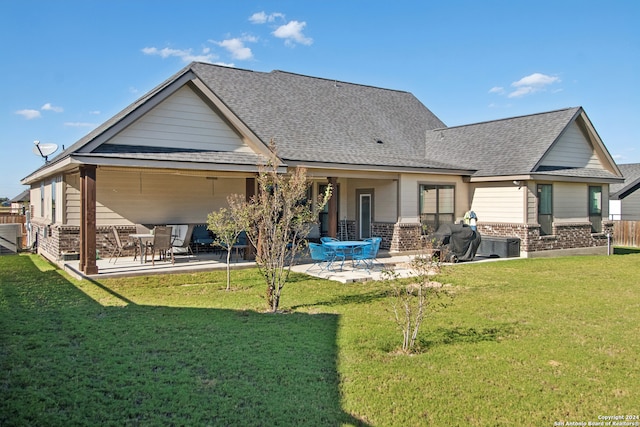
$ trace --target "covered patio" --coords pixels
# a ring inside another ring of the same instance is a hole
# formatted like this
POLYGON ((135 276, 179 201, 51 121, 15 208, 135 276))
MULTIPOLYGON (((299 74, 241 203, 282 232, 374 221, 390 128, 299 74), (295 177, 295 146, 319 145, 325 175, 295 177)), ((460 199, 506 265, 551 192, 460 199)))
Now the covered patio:
MULTIPOLYGON (((191 273, 224 270, 226 266, 226 257, 224 253, 221 259, 220 253, 203 252, 193 255, 176 255, 174 263, 166 261, 156 261, 155 266, 150 262, 143 263, 131 256, 117 257, 117 262, 113 262, 116 258, 102 258, 95 261, 99 271, 95 274, 84 274, 80 268, 80 261, 76 260, 60 262, 64 270, 75 277, 81 279, 100 279, 149 275, 191 273)), ((404 277, 411 275, 408 265, 413 255, 392 256, 386 251, 380 251, 378 258, 379 264, 370 270, 353 267, 350 261, 344 263, 343 269, 322 270, 313 264, 307 253, 303 253, 292 268, 292 271, 330 280, 338 281, 343 283, 360 282, 371 280, 380 280, 384 269, 395 269, 397 273, 404 277)), ((233 256, 230 265, 232 269, 252 268, 256 266, 255 262, 233 256)))

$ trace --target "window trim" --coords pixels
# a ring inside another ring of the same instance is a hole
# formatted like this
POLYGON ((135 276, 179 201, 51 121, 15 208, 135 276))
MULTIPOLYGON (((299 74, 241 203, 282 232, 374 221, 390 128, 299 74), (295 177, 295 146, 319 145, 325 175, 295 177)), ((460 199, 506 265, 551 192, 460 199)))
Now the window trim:
POLYGON ((553 202, 554 192, 552 183, 536 183, 536 199, 537 207, 536 218, 538 223, 540 227, 540 236, 553 235, 554 204, 553 202), (542 214, 541 211, 541 187, 550 188, 550 213, 542 214), (548 216, 550 220, 548 225, 549 229, 546 228, 544 222, 540 221, 541 215, 548 216))
POLYGON ((451 215, 451 224, 455 223, 456 201, 456 196, 457 188, 456 183, 442 182, 435 183, 433 182, 418 182, 418 216, 423 228, 423 233, 429 225, 423 220, 423 215, 435 215, 435 227, 434 231, 442 224, 450 222, 441 221, 441 216, 446 215, 451 215), (423 202, 423 188, 428 186, 436 189, 436 200, 435 204, 436 210, 435 212, 422 212, 423 202), (451 212, 440 212, 440 190, 444 188, 451 189, 453 190, 453 200, 451 212))

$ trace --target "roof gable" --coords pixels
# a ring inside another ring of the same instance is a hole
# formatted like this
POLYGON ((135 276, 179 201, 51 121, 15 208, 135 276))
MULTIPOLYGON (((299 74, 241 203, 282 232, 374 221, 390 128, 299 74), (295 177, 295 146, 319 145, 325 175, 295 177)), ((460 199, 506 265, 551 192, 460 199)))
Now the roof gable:
POLYGON ((227 121, 202 100, 189 86, 185 85, 126 128, 109 140, 107 144, 120 146, 120 150, 124 152, 126 147, 133 149, 137 147, 153 147, 169 149, 180 149, 198 151, 242 152, 249 153, 254 152, 243 140, 240 134, 229 125, 227 121))
POLYGON ((501 176, 530 174, 555 140, 556 140, 580 109, 572 108, 550 112, 435 130, 427 133, 427 156, 439 159, 446 158, 455 159, 456 163, 478 170, 473 176, 501 176))
POLYGON ((603 169, 603 165, 597 155, 593 146, 575 121, 572 121, 561 135, 545 154, 538 165, 538 169, 541 167, 557 167, 561 166, 565 168, 580 168, 603 169))
POLYGON ((634 192, 640 189, 640 163, 635 163, 631 164, 623 164, 617 165, 624 176, 624 182, 616 184, 612 184, 610 187, 610 198, 615 199, 623 199, 634 192))
POLYGON ((479 178, 518 176, 529 176, 533 174, 542 174, 558 177, 610 179, 620 177, 619 172, 606 149, 588 120, 581 107, 566 109, 462 126, 434 130, 427 134, 427 155, 441 160, 446 157, 452 158, 461 166, 469 167, 478 170, 472 177, 479 178), (577 160, 572 157, 579 153, 577 160))

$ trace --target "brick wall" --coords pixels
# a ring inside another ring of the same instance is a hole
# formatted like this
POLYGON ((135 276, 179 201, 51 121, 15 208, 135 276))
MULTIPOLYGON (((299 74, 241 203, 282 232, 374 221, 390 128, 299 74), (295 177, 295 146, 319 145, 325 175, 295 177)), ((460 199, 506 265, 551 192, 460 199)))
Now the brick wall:
POLYGON ((394 225, 393 234, 390 247, 390 252, 409 252, 421 249, 422 245, 422 227, 420 223, 396 223, 394 225))
POLYGON ((540 236, 540 227, 532 224, 494 223, 478 223, 478 230, 482 236, 511 237, 520 237, 520 250, 526 252, 593 247, 607 246, 607 234, 613 232, 613 221, 602 221, 603 233, 591 233, 591 222, 569 223, 553 223, 553 235, 540 236))
MULTIPOLYGON (((64 254, 73 253, 79 253, 80 249, 80 228, 77 226, 64 226, 32 223, 33 230, 38 234, 38 252, 53 260, 58 260, 62 259, 64 254)), ((99 257, 104 258, 109 256, 116 245, 111 226, 99 226, 96 230, 96 247, 99 257)), ((136 233, 136 226, 117 226, 123 244, 128 238, 128 235, 136 233)), ((133 255, 133 249, 124 252, 125 255, 133 255)))

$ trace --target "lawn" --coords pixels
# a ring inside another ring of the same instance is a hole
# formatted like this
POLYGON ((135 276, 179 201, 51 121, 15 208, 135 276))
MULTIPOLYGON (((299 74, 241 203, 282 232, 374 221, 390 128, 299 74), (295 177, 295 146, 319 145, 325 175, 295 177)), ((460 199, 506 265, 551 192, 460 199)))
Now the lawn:
POLYGON ((602 416, 639 416, 640 408, 640 254, 630 249, 609 257, 572 257, 454 265, 437 278, 456 294, 451 305, 427 318, 419 335, 419 352, 407 356, 397 351, 403 340, 392 318, 388 283, 376 282, 342 284, 295 274, 283 291, 280 314, 265 313, 264 286, 256 270, 232 271, 232 290, 227 293, 225 272, 76 281, 36 256, 0 256, 0 425, 77 425, 328 426, 515 425, 550 426, 562 422, 598 422, 602 416))

